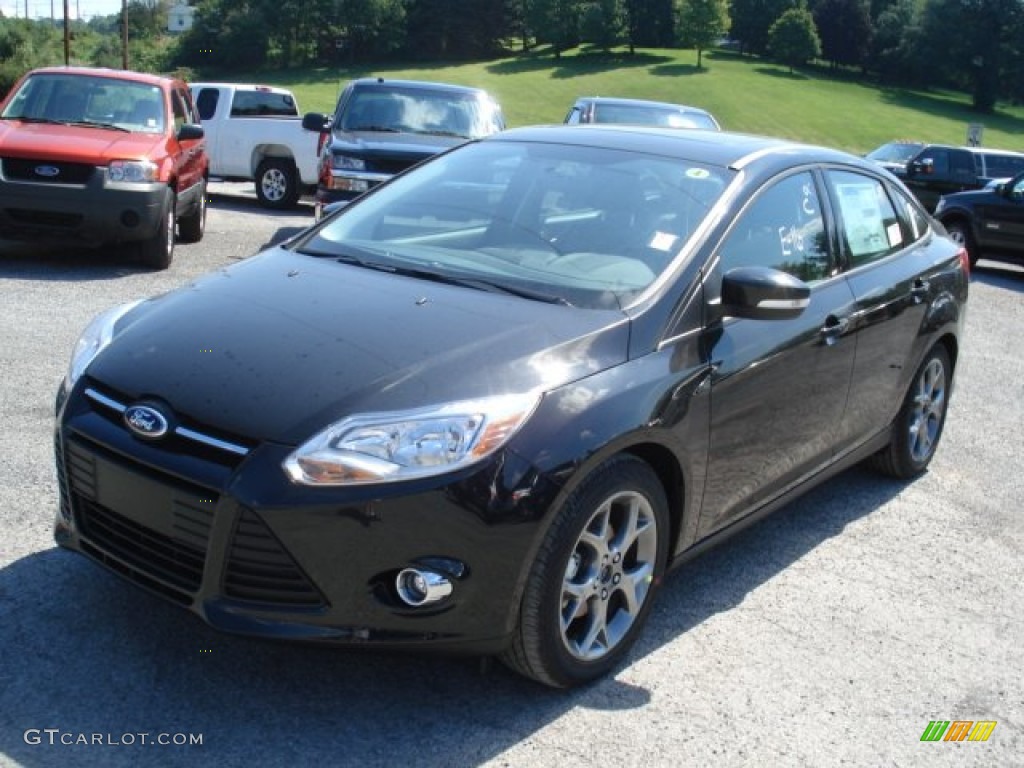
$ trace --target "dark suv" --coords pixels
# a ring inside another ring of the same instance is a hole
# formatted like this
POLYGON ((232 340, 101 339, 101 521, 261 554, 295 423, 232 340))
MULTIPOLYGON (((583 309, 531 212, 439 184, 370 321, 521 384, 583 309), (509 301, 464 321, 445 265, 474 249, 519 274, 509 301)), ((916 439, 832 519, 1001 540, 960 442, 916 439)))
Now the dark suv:
POLYGON ((483 89, 441 83, 365 78, 350 82, 340 96, 333 116, 311 113, 304 116, 303 126, 308 130, 330 133, 322 145, 316 199, 317 215, 327 203, 351 200, 394 175, 429 157, 469 140, 485 137, 504 128, 504 117, 496 101, 483 89))
POLYGON ((942 222, 950 236, 966 248, 972 268, 983 251, 986 257, 1024 264, 1024 173, 1020 173, 1007 182, 983 189, 958 193, 945 196, 939 201, 935 211, 935 217, 942 222))
POLYGON ((976 147, 961 147, 911 142, 890 142, 868 154, 867 158, 873 160, 898 176, 931 213, 941 197, 947 194, 981 188, 994 179, 1006 178, 1024 171, 1024 154, 1009 151, 976 147))

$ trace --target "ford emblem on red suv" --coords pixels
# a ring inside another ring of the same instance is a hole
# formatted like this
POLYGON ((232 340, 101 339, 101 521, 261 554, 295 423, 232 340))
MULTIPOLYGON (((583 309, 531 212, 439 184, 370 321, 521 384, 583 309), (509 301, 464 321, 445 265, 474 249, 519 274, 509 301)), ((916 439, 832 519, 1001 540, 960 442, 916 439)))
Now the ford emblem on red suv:
POLYGON ((126 408, 123 416, 126 426, 136 435, 145 439, 158 439, 164 436, 168 430, 168 421, 161 413, 151 407, 143 405, 137 405, 126 408))
POLYGON ((60 170, 58 167, 50 165, 41 165, 35 167, 34 171, 37 176, 47 177, 50 178, 58 176, 60 174, 60 170))

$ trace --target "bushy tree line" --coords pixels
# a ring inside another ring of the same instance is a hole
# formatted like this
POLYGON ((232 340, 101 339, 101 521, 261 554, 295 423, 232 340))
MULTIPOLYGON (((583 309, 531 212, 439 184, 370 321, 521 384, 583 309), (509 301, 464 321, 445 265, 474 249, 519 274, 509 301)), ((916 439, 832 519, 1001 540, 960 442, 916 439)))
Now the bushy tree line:
MULTIPOLYGON (((1024 0, 197 0, 195 27, 176 38, 165 33, 169 0, 130 0, 128 4, 129 60, 132 68, 165 71, 176 69, 221 73, 316 66, 342 66, 392 59, 428 61, 484 58, 517 50, 541 50, 556 56, 583 43, 598 48, 684 47, 697 49, 697 67, 703 66, 702 53, 726 36, 736 41, 742 54, 772 57, 792 67, 820 58, 830 66, 895 85, 954 87, 971 93, 977 110, 990 111, 999 97, 1024 102, 1024 0)), ((26 68, 63 61, 62 28, 49 22, 0 18, 0 86, 6 87, 26 68)), ((120 15, 73 23, 72 61, 118 67, 121 62, 120 15)))

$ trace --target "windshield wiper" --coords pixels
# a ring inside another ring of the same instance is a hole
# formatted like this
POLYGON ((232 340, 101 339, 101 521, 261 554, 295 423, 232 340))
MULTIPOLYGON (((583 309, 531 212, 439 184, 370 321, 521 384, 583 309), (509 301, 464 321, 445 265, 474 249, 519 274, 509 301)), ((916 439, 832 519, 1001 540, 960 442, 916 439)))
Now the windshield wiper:
POLYGON ((563 297, 529 289, 512 286, 502 283, 476 277, 453 275, 412 267, 372 263, 365 263, 364 266, 415 278, 491 292, 503 293, 541 302, 566 306, 573 305, 563 297))
POLYGON ((132 132, 131 130, 117 125, 91 121, 66 121, 62 124, 96 128, 101 129, 114 130, 122 132, 132 132))
POLYGON ((573 306, 566 298, 556 295, 471 276, 453 275, 435 271, 365 258, 353 249, 325 251, 310 249, 301 249, 297 252, 317 258, 330 258, 341 263, 393 274, 484 291, 506 294, 541 302, 566 306, 573 306))
POLYGON ((417 131, 418 134, 435 136, 459 138, 467 139, 472 137, 452 131, 438 130, 424 130, 422 131, 417 131))
POLYGON ((129 129, 116 125, 105 123, 83 120, 63 120, 41 117, 30 117, 26 116, 14 117, 8 117, 2 118, 6 120, 19 120, 30 123, 60 125, 77 126, 113 130, 124 132, 131 132, 129 129))
POLYGON ((364 125, 346 129, 355 132, 357 131, 362 132, 381 132, 402 133, 400 129, 392 127, 379 125, 364 125))

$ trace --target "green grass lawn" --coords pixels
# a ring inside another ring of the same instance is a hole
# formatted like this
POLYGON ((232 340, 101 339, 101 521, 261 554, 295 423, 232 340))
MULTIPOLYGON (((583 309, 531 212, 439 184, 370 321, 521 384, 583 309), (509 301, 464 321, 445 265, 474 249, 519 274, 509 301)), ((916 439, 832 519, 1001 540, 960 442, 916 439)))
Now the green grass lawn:
POLYGON ((971 111, 969 96, 950 92, 890 89, 859 81, 831 78, 823 70, 809 69, 791 73, 784 65, 719 51, 704 52, 704 68, 697 70, 695 50, 644 49, 631 56, 625 49, 610 52, 573 51, 557 59, 547 53, 531 53, 486 62, 361 68, 231 76, 235 79, 280 84, 295 90, 302 110, 331 112, 341 87, 351 78, 368 75, 442 81, 485 87, 502 103, 510 127, 541 123, 560 123, 577 96, 596 95, 642 98, 696 105, 712 112, 725 129, 776 136, 863 153, 890 139, 899 138, 954 144, 964 144, 969 122, 983 123, 985 146, 1024 151, 1024 108, 1000 107, 996 114, 982 116, 971 111))

